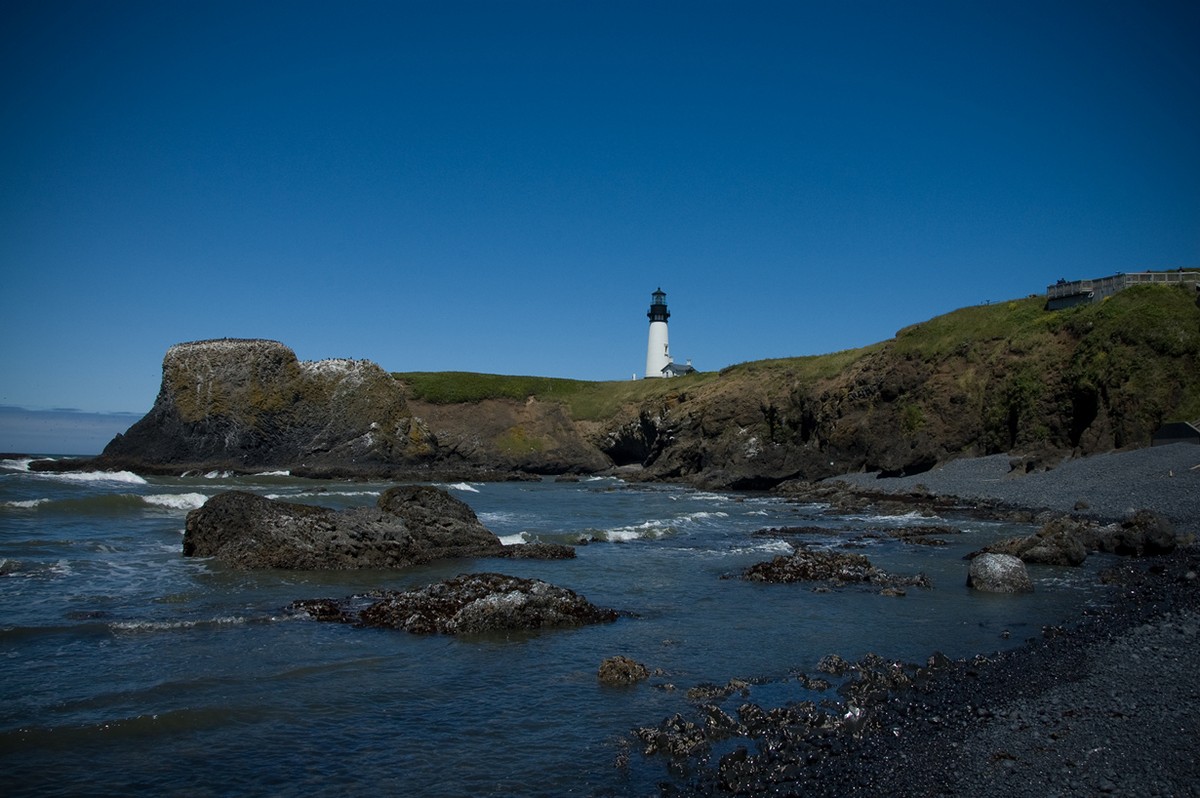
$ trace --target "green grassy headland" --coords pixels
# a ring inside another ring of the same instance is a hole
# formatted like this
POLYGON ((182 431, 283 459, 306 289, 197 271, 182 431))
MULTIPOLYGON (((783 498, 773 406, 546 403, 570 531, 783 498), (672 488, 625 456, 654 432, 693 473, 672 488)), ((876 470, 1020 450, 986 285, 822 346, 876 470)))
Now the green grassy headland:
POLYGON ((959 358, 978 371, 1011 370, 1015 379, 1030 382, 1029 390, 1037 391, 1036 383, 1061 374, 1078 387, 1140 395, 1170 420, 1200 419, 1200 310, 1192 287, 1146 285, 1131 287, 1101 301, 1057 311, 1045 311, 1042 296, 963 308, 900 330, 894 339, 861 348, 822 355, 754 361, 678 378, 596 382, 556 378, 457 372, 405 372, 392 375, 407 386, 411 398, 439 404, 470 403, 491 399, 555 401, 566 405, 575 420, 602 420, 631 405, 694 391, 717 381, 746 380, 808 385, 832 379, 865 356, 876 354, 933 363, 959 358))

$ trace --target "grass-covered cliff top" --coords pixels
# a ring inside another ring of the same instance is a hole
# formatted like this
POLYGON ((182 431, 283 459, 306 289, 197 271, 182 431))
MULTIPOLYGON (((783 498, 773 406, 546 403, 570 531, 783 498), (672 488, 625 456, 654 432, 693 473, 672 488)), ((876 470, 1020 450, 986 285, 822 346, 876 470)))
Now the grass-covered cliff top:
MULTIPOLYGON (((1096 303, 1047 312, 1040 296, 959 309, 900 330, 894 339, 866 347, 823 355, 755 361, 680 378, 597 382, 553 378, 454 372, 412 372, 395 374, 414 399, 442 404, 478 402, 487 399, 561 401, 578 421, 608 418, 623 407, 690 392, 718 381, 731 382, 742 379, 807 384, 832 378, 867 355, 893 356, 931 362, 959 356, 969 362, 999 367, 998 359, 1021 359, 1024 370, 1073 368, 1080 383, 1110 383, 1125 373, 1140 383, 1170 369, 1200 370, 1200 308, 1194 286, 1134 286, 1096 303)), ((1171 399, 1167 415, 1178 420, 1200 419, 1200 373, 1184 374, 1181 394, 1171 399)))
POLYGON ((666 379, 611 381, 598 382, 545 377, 513 376, 465 372, 405 372, 392 375, 405 385, 412 399, 438 404, 471 403, 492 399, 524 400, 533 397, 540 401, 558 401, 568 406, 575 420, 597 420, 612 416, 624 406, 639 403, 694 388, 714 380, 719 376, 713 372, 666 379))

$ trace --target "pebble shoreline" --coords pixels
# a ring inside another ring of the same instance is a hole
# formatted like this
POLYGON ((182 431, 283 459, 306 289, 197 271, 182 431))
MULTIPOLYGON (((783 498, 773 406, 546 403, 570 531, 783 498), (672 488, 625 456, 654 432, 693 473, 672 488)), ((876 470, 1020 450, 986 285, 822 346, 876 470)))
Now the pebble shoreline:
POLYGON ((923 490, 934 496, 994 502, 1030 510, 1051 510, 1104 521, 1119 520, 1140 509, 1152 510, 1172 520, 1181 531, 1200 534, 1200 446, 1182 443, 1065 460, 1049 470, 1028 473, 1012 467, 1014 457, 1001 455, 953 460, 926 472, 909 476, 880 478, 877 473, 858 473, 829 478, 825 483, 843 482, 857 489, 900 494, 923 490))
MULTIPOLYGON (((1193 669, 1200 656, 1200 544, 1191 544, 1161 557, 1123 558, 1103 575, 1114 591, 1111 602, 1064 628, 1054 628, 1010 651, 939 665, 917 686, 892 691, 887 699, 870 708, 872 730, 857 737, 846 731, 832 748, 822 739, 820 756, 812 756, 813 738, 786 748, 727 767, 718 762, 703 762, 686 784, 662 784, 663 795, 946 796, 993 796, 1000 798, 1059 796, 1200 796, 1200 680, 1193 669), (780 767, 791 756, 801 767, 780 767)), ((871 473, 834 478, 871 493, 925 492, 933 496, 994 503, 1036 511, 1047 510, 1112 522, 1145 507, 1172 519, 1180 532, 1200 532, 1200 446, 1180 444, 1065 461, 1051 470, 1016 474, 1007 455, 956 461, 919 475, 881 479, 871 473)))

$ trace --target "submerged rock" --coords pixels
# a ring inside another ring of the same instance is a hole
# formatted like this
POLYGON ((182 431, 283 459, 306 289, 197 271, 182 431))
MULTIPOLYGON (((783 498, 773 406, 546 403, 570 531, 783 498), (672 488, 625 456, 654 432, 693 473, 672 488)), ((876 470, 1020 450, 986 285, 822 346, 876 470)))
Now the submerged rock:
POLYGON ((1033 585, 1024 563, 1020 558, 1005 554, 984 553, 974 558, 970 563, 967 580, 967 587, 984 592, 1003 593, 1012 593, 1033 592, 1033 585))
POLYGON ((429 486, 395 486, 381 494, 376 507, 340 510, 272 500, 250 493, 237 491, 218 494, 187 516, 183 545, 184 556, 212 556, 237 569, 281 568, 299 570, 339 570, 363 568, 399 568, 452 557, 514 556, 519 550, 524 556, 561 558, 567 555, 555 547, 506 546, 480 522, 470 507, 441 489, 429 486))

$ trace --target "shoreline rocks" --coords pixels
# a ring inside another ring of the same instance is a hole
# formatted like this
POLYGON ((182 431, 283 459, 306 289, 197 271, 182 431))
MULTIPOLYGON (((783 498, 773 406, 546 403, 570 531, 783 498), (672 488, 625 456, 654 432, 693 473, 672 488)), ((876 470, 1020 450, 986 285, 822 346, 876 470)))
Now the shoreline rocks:
POLYGON ((380 591, 364 596, 353 596, 343 600, 323 599, 296 600, 289 609, 306 613, 316 620, 349 623, 362 627, 390 628, 417 634, 476 634, 577 626, 615 621, 617 611, 597 607, 573 591, 535 579, 526 579, 495 573, 473 573, 409 591, 380 591), (369 602, 359 609, 354 605, 369 602))
POLYGON ((451 557, 532 557, 558 559, 575 556, 571 547, 547 544, 505 546, 478 519, 470 507, 440 488, 428 486, 395 486, 380 495, 376 506, 337 511, 329 508, 272 500, 247 492, 235 491, 218 494, 187 515, 183 544, 183 556, 211 556, 234 568, 245 570, 272 568, 299 570, 339 570, 369 568, 401 568, 451 557))
POLYGON ((1010 538, 990 545, 968 556, 973 557, 984 552, 1016 556, 1026 563, 1061 566, 1077 566, 1082 564, 1090 552, 1104 552, 1124 556, 1143 557, 1169 553, 1177 547, 1191 542, 1195 536, 1177 533, 1174 525, 1170 521, 1154 512, 1142 509, 1120 522, 1101 525, 1097 522, 1070 516, 1062 516, 1048 520, 1036 534, 1021 538, 1010 538))
POLYGON ((780 555, 770 560, 754 564, 743 571, 742 578, 749 581, 775 583, 816 582, 838 587, 848 584, 864 584, 894 590, 901 587, 912 586, 927 588, 932 586, 924 573, 909 577, 893 575, 876 567, 864 555, 831 551, 795 544, 792 555, 780 555))
POLYGON ((1200 546, 1190 545, 1163 556, 1124 560, 1103 576, 1120 601, 1088 609, 1075 625, 1043 629, 1043 635, 1002 653, 953 661, 935 652, 924 665, 892 663, 870 654, 854 665, 832 655, 822 659, 817 670, 845 680, 836 691, 843 701, 801 702, 773 709, 743 702, 732 716, 716 703, 699 707, 693 716, 677 715, 633 732, 645 755, 664 757, 674 781, 662 785, 662 795, 711 796, 773 794, 824 797, 855 795, 988 795, 997 798, 1037 798, 1048 794, 1083 797, 1100 794, 1189 795, 1200 780, 1200 762, 1192 754, 1198 737, 1189 718, 1200 695, 1186 665, 1200 656, 1200 546), (713 755, 717 742, 729 753, 713 755), (725 716, 731 723, 707 722, 725 716))

